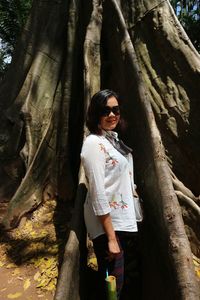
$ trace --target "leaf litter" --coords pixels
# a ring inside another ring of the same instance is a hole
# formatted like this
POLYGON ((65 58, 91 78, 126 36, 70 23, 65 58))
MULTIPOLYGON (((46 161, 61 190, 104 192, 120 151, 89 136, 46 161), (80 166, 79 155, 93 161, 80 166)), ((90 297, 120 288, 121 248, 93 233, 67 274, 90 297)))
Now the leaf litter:
MULTIPOLYGON (((57 233, 55 229, 55 225, 53 221, 53 212, 51 222, 48 212, 48 222, 45 222, 45 218, 43 216, 42 223, 40 220, 41 209, 32 214, 30 219, 25 218, 22 222, 22 225, 12 231, 0 244, 0 275, 2 272, 2 278, 4 275, 6 270, 8 277, 7 285, 1 286, 1 300, 6 299, 34 299, 34 300, 43 298, 49 300, 53 299, 56 287, 58 275, 59 253, 61 246, 64 247, 64 240, 57 238, 57 233)), ((43 210, 43 215, 45 214, 46 206, 43 210)), ((64 232, 62 223, 62 231, 64 232)))

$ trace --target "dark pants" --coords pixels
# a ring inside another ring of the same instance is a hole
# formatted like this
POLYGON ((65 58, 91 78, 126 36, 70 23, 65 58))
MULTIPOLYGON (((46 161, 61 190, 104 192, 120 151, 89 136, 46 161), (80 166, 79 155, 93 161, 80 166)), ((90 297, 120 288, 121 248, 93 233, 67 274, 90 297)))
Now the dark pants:
POLYGON ((127 300, 132 299, 137 300, 141 299, 141 276, 140 255, 138 237, 137 233, 120 232, 116 232, 121 251, 110 263, 108 260, 108 243, 107 238, 105 234, 100 236, 93 240, 94 250, 97 257, 98 265, 98 272, 97 295, 96 300, 107 300, 106 291, 105 279, 106 277, 106 270, 108 270, 109 275, 112 275, 116 277, 118 299, 123 300, 127 300))

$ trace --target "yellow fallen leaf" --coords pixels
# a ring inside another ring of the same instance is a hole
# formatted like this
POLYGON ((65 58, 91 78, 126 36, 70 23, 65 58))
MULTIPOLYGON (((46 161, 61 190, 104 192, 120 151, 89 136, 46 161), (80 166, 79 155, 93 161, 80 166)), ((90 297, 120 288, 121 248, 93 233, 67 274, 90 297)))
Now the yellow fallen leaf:
POLYGON ((36 237, 37 235, 37 234, 34 230, 30 232, 30 234, 32 237, 36 237))
POLYGON ((18 292, 14 294, 9 294, 8 293, 7 298, 11 299, 15 299, 21 297, 22 295, 22 293, 18 292))
POLYGON ((194 258, 193 261, 194 265, 198 267, 199 265, 199 264, 194 258))
POLYGON ((200 265, 200 258, 199 258, 193 254, 194 255, 192 255, 194 260, 196 260, 200 265))
POLYGON ((27 290, 30 286, 31 282, 30 284, 30 279, 28 279, 30 278, 26 279, 23 286, 24 290, 27 290))
POLYGON ((42 277, 40 281, 36 287, 39 288, 44 288, 48 285, 51 280, 51 278, 46 278, 45 276, 43 277, 42 277))
POLYGON ((12 276, 16 276, 20 274, 20 272, 19 268, 17 268, 12 272, 12 276))
POLYGON ((7 269, 14 268, 16 267, 16 265, 12 263, 11 263, 7 265, 6 266, 7 269))
POLYGON ((46 290, 51 291, 55 290, 56 284, 56 280, 51 280, 47 287, 46 286, 46 290))
POLYGON ((54 278, 58 276, 58 272, 57 268, 53 267, 55 268, 51 268, 50 270, 50 268, 45 271, 46 276, 51 277, 49 278, 54 278))
POLYGON ((197 272, 196 273, 199 278, 200 278, 200 269, 195 271, 197 272))
POLYGON ((26 222, 26 224, 23 229, 24 229, 24 231, 28 233, 32 230, 33 226, 31 222, 26 222))
POLYGON ((5 264, 5 262, 0 261, 0 267, 4 266, 5 264))
POLYGON ((43 230, 40 232, 40 236, 46 236, 48 234, 47 230, 43 230))
POLYGON ((23 277, 22 276, 18 276, 17 279, 22 280, 23 280, 23 277))
POLYGON ((37 281, 38 279, 41 275, 42 274, 38 271, 39 272, 36 272, 34 276, 34 280, 37 281))
POLYGON ((18 230, 15 231, 15 236, 18 237, 20 237, 21 236, 21 232, 18 230))
POLYGON ((44 261, 45 267, 45 269, 51 267, 53 263, 54 265, 55 261, 54 258, 49 258, 44 261))

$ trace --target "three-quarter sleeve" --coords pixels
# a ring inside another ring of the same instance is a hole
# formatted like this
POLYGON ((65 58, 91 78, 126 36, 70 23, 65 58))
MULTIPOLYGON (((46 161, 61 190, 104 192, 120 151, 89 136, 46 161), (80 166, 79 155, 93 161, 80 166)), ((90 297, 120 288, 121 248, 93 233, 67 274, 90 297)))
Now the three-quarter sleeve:
POLYGON ((111 209, 108 200, 106 196, 105 187, 105 173, 106 155, 104 146, 100 143, 99 139, 94 136, 92 136, 86 140, 84 144, 82 149, 81 158, 88 181, 89 189, 89 195, 90 199, 95 215, 104 215, 110 213, 111 209))

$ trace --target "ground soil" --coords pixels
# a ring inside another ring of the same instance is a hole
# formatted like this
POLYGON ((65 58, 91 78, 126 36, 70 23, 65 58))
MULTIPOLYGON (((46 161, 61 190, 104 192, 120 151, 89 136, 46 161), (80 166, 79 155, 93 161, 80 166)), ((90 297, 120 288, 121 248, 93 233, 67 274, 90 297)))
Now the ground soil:
POLYGON ((27 219, 24 225, 23 223, 23 229, 16 229, 11 233, 2 233, 0 244, 0 300, 13 299, 24 299, 31 300, 42 299, 49 300, 53 299, 55 289, 57 274, 57 267, 58 263, 56 250, 54 253, 48 251, 47 236, 49 241, 51 235, 52 245, 53 243, 53 236, 48 233, 51 226, 47 228, 43 227, 41 232, 40 226, 36 226, 27 219))
MULTIPOLYGON (((34 212, 27 216, 23 217, 18 227, 10 232, 6 232, 1 230, 0 235, 0 300, 14 299, 31 300, 43 299, 46 300, 53 300, 55 292, 58 275, 59 263, 61 262, 64 249, 64 246, 67 235, 66 222, 62 222, 67 215, 55 217, 56 213, 56 200, 49 199, 44 203, 34 212), (55 220, 60 220, 57 224, 55 220)), ((0 202, 0 224, 6 210, 7 204, 1 197, 0 202)), ((62 208, 62 213, 65 213, 62 208)))
POLYGON ((37 269, 30 265, 26 265, 18 267, 13 265, 10 269, 6 267, 10 264, 6 263, 3 267, 0 268, 0 300, 17 299, 31 300, 42 299, 49 300, 53 299, 53 291, 51 292, 43 290, 37 288, 37 283, 34 279, 35 274, 37 274, 37 269))

